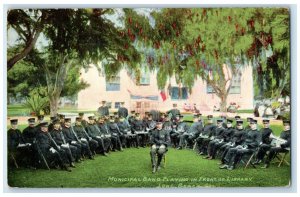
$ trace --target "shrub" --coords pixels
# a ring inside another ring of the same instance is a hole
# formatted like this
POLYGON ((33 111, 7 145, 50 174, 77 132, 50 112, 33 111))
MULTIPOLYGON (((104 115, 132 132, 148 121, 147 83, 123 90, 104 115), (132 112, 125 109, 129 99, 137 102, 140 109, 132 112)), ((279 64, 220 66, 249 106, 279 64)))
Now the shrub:
POLYGON ((37 116, 43 114, 45 114, 45 112, 49 105, 49 99, 46 97, 42 98, 41 96, 37 95, 33 95, 27 98, 25 103, 24 106, 25 107, 29 108, 32 114, 35 114, 37 116))

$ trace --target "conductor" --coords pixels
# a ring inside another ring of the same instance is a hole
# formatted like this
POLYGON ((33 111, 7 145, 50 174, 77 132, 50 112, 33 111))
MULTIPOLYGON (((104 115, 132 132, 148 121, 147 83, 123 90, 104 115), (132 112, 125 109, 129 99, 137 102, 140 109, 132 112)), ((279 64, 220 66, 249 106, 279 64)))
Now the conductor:
POLYGON ((169 132, 163 129, 162 128, 162 122, 157 122, 156 128, 152 133, 150 140, 151 150, 150 148, 150 153, 152 165, 152 173, 156 173, 155 172, 160 170, 160 164, 162 159, 164 155, 167 152, 167 148, 170 143, 170 137, 169 132), (156 163, 156 154, 158 158, 156 163))

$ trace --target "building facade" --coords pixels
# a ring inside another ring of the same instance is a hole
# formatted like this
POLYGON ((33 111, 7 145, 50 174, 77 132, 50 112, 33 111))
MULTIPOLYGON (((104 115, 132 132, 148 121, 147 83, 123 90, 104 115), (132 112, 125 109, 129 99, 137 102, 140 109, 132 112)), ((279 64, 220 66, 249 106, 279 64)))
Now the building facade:
MULTIPOLYGON (((162 111, 166 111, 172 108, 172 104, 176 103, 182 112, 187 111, 195 107, 202 112, 207 111, 213 111, 214 106, 219 107, 220 100, 213 91, 213 89, 206 84, 206 82, 197 78, 190 94, 187 88, 177 84, 174 77, 170 79, 164 90, 160 90, 157 85, 156 77, 156 73, 142 69, 142 73, 141 77, 138 81, 124 69, 120 71, 117 75, 110 79, 106 79, 104 74, 98 72, 98 70, 95 66, 91 66, 91 68, 87 70, 81 70, 81 79, 82 79, 91 85, 84 90, 80 91, 78 95, 78 109, 85 110, 97 109, 100 105, 100 101, 106 100, 112 112, 118 109, 120 102, 125 102, 125 106, 130 110, 135 110, 138 112, 143 113, 152 109, 156 109, 162 111)), ((253 83, 252 66, 245 66, 238 75, 233 78, 232 85, 227 100, 227 105, 234 104, 240 108, 238 109, 253 109, 253 99, 254 95, 253 90, 253 83)))

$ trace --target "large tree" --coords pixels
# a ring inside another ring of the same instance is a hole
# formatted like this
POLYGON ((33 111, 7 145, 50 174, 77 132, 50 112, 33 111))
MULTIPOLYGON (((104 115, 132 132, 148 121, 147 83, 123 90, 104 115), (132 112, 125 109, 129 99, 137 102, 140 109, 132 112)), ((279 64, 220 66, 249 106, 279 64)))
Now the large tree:
MULTIPOLYGON (((46 24, 44 24, 43 31, 44 41, 48 44, 40 49, 36 48, 28 53, 28 56, 33 56, 30 60, 35 66, 43 68, 44 73, 40 73, 46 80, 48 95, 50 101, 51 115, 55 115, 57 112, 59 99, 63 92, 70 69, 76 67, 78 71, 83 66, 88 67, 90 63, 97 64, 101 61, 105 61, 106 63, 113 72, 117 72, 117 68, 119 63, 118 58, 121 54, 128 62, 127 64, 129 69, 134 69, 140 58, 134 47, 130 44, 128 40, 122 39, 119 36, 121 29, 116 27, 105 15, 113 13, 113 9, 54 9, 48 11, 46 24)), ((34 12, 42 12, 42 10, 34 10, 34 12)), ((24 11, 26 13, 31 11, 24 11)))

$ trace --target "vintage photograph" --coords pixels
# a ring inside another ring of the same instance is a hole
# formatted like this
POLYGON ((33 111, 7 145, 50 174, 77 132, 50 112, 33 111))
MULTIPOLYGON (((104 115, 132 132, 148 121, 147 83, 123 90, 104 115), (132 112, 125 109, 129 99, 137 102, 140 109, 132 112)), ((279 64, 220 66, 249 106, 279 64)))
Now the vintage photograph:
POLYGON ((291 77, 290 8, 281 6, 265 7, 218 7, 200 6, 179 8, 164 7, 126 8, 19 8, 7 10, 5 31, 7 35, 7 129, 6 133, 7 177, 8 187, 15 188, 150 188, 287 187, 291 186, 291 171, 293 163, 291 159, 291 77))

